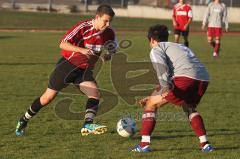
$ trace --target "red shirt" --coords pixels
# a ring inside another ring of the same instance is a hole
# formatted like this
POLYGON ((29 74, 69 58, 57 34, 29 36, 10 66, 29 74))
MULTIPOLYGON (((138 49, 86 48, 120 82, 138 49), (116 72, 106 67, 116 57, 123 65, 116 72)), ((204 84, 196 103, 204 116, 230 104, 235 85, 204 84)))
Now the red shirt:
POLYGON ((192 10, 189 4, 185 4, 181 5, 182 4, 178 3, 174 5, 173 12, 173 18, 176 20, 177 24, 176 28, 174 28, 180 30, 184 31, 185 30, 184 27, 187 23, 189 19, 193 17, 192 12, 192 10))
POLYGON ((61 52, 62 56, 74 65, 79 67, 80 68, 85 69, 88 67, 93 67, 97 61, 106 43, 110 41, 115 42, 115 34, 113 30, 109 27, 102 31, 98 31, 94 28, 93 24, 93 20, 88 20, 80 22, 69 30, 67 32, 62 39, 62 42, 68 42, 76 46, 78 46, 84 48, 88 48, 92 50, 96 56, 93 55, 92 54, 88 60, 87 56, 78 52, 75 52, 63 50, 61 52))

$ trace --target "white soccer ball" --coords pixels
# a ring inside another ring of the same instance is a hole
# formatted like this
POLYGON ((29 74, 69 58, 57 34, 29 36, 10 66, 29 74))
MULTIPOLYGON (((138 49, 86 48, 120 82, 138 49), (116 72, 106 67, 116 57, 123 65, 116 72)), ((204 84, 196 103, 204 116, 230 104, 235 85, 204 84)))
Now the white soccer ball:
POLYGON ((123 137, 129 137, 134 135, 137 129, 136 127, 136 123, 134 119, 127 117, 128 118, 123 118, 118 121, 117 126, 116 128, 119 135, 123 137))

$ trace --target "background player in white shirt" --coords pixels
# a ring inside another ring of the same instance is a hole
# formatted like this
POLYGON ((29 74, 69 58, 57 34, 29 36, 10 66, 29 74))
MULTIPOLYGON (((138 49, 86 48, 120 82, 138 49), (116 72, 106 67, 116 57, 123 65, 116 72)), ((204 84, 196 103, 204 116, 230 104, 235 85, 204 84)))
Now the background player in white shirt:
POLYGON ((208 42, 214 49, 213 56, 218 58, 220 49, 221 44, 222 28, 224 27, 226 32, 228 32, 229 25, 228 24, 227 12, 227 8, 224 3, 223 3, 219 0, 213 0, 208 6, 207 10, 204 17, 202 25, 202 29, 204 30, 206 25, 208 26, 207 34, 208 42), (215 37, 215 41, 214 39, 215 37))

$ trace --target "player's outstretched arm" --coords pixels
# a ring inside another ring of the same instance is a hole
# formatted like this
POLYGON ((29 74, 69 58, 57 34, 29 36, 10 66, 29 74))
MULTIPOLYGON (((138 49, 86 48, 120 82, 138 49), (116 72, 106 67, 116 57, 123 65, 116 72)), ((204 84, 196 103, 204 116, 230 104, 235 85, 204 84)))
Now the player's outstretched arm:
POLYGON ((189 18, 189 19, 185 26, 184 27, 185 31, 186 30, 192 21, 192 18, 189 18))
POLYGON ((175 18, 176 17, 172 16, 172 20, 173 26, 175 29, 177 27, 177 23, 175 18))
POLYGON ((76 46, 75 46, 68 42, 61 42, 59 46, 61 49, 68 51, 70 51, 84 54, 89 57, 91 55, 93 55, 93 51, 90 49, 83 48, 76 46))
POLYGON ((151 95, 151 96, 146 97, 140 100, 139 100, 138 104, 139 102, 140 106, 145 107, 154 108, 158 108, 162 106, 167 103, 167 100, 165 98, 169 92, 170 91, 166 91, 162 93, 162 92, 156 89, 155 89, 151 95))

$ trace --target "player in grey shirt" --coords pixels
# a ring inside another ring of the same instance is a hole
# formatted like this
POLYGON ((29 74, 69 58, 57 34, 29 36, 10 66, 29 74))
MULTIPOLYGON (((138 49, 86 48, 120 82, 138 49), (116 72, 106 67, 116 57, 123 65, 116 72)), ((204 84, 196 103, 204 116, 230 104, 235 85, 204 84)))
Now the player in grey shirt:
POLYGON ((213 56, 215 57, 219 56, 220 44, 220 42, 222 34, 222 28, 225 27, 225 31, 227 32, 229 27, 228 23, 227 12, 227 8, 224 3, 223 3, 219 0, 213 0, 213 2, 209 3, 207 10, 204 17, 202 25, 202 29, 204 30, 206 25, 208 25, 208 31, 207 33, 208 37, 208 41, 210 45, 214 48, 213 56), (214 40, 215 37, 215 42, 214 40))
POLYGON ((160 42, 151 50, 150 57, 151 61, 156 72, 162 89, 160 90, 166 90, 162 88, 170 89, 168 88, 170 83, 171 84, 172 79, 176 77, 187 77, 198 80, 205 81, 209 81, 209 76, 204 65, 198 60, 192 51, 187 47, 181 44, 174 43, 170 42, 160 42))
POLYGON ((177 106, 181 107, 188 117, 190 124, 196 135, 199 138, 202 151, 207 152, 213 151, 213 148, 210 144, 207 138, 206 131, 203 120, 199 113, 198 113, 196 109, 202 97, 207 89, 209 78, 208 72, 205 67, 188 47, 177 43, 167 42, 169 34, 168 29, 165 25, 157 25, 150 27, 148 33, 148 38, 152 49, 150 53, 150 58, 157 75, 159 82, 156 88, 151 95, 139 101, 140 105, 144 106, 144 111, 142 117, 142 125, 140 133, 142 137, 140 144, 133 148, 132 151, 141 152, 150 152, 151 150, 149 146, 150 144, 151 133, 153 132, 156 122, 156 115, 157 109, 163 106, 168 103, 171 103, 177 106))

